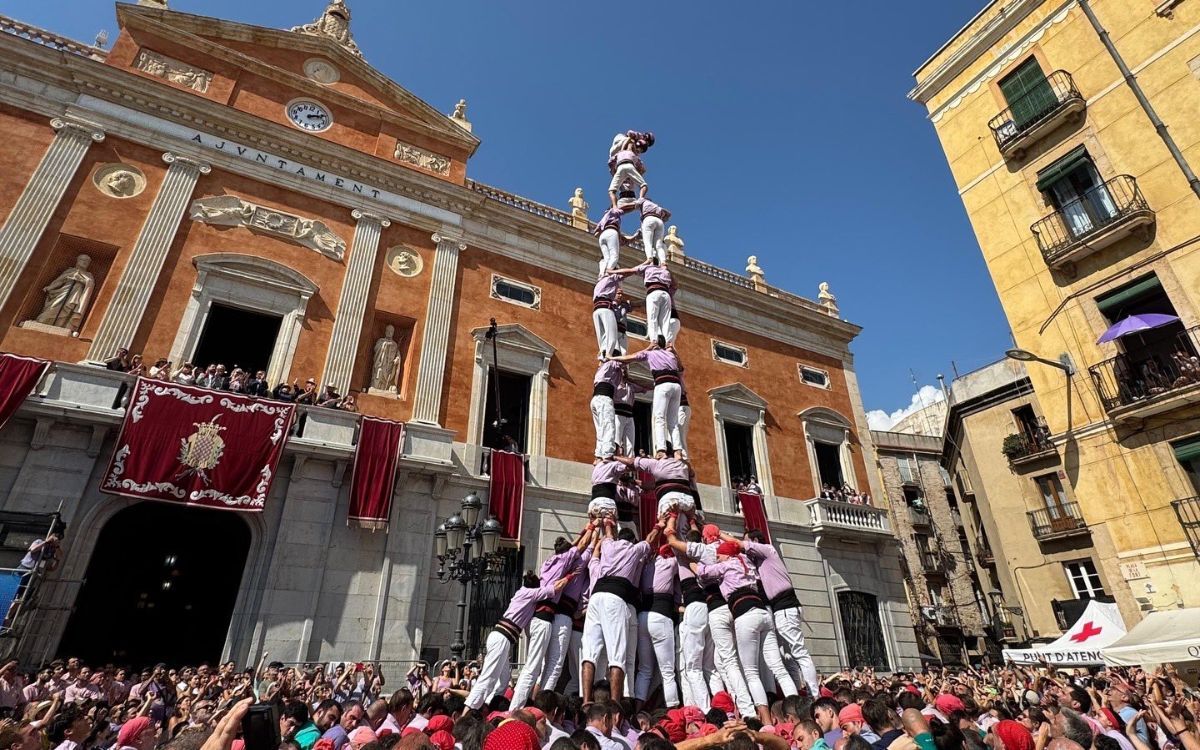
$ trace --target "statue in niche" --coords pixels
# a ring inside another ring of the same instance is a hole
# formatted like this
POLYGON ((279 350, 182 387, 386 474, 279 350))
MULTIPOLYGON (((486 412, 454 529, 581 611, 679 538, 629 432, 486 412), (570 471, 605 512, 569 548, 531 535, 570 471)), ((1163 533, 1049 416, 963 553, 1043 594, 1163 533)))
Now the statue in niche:
POLYGON ((373 356, 370 389, 374 390, 395 392, 397 390, 396 381, 401 361, 399 345, 394 339, 395 331, 394 326, 388 324, 385 329, 384 336, 376 341, 373 352, 373 356))
POLYGON ((77 331, 94 289, 94 276, 87 271, 91 260, 90 256, 82 254, 77 257, 76 265, 65 270, 48 285, 43 290, 46 294, 42 309, 35 318, 36 322, 48 325, 77 331))

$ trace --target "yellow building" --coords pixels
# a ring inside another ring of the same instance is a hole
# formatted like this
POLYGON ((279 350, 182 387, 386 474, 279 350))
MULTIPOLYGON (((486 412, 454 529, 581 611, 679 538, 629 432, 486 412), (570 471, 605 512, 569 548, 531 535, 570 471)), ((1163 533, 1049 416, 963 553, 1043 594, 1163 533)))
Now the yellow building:
MULTIPOLYGON (((1130 624, 1148 610, 1200 605, 1200 400, 1200 182, 1194 173, 1200 158, 1200 3, 1177 0, 994 0, 917 70, 911 98, 928 108, 1017 343, 1031 361, 1027 371, 1061 459, 1061 487, 1041 492, 1050 528, 1086 522, 1102 577, 1130 624), (1133 329, 1132 315, 1156 327, 1097 343, 1117 322, 1133 329)), ((1050 551, 1043 544, 1029 564, 1041 564, 1050 551)))

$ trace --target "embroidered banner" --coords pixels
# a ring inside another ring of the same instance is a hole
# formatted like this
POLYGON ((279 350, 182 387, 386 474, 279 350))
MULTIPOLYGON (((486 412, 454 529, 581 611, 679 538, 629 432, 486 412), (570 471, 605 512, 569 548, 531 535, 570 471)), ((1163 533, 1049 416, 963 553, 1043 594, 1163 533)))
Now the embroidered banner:
POLYGON ((523 500, 525 476, 524 456, 521 454, 497 450, 491 451, 489 502, 489 512, 500 522, 502 529, 501 539, 520 540, 523 511, 523 500))
POLYGON ((765 511, 765 505, 763 496, 756 493, 739 492, 737 497, 744 517, 746 530, 759 530, 765 535, 767 542, 771 543, 771 536, 765 511))
POLYGON ((45 360, 5 353, 0 355, 0 428, 2 428, 30 394, 46 371, 50 363, 45 360))
POLYGON ((372 530, 387 528, 395 485, 396 470, 404 438, 404 425, 399 422, 363 416, 353 466, 348 521, 372 530))
POLYGON ((139 378, 133 389, 112 459, 99 489, 105 493, 231 510, 262 511, 291 426, 295 408, 292 404, 256 399, 241 395, 139 378))

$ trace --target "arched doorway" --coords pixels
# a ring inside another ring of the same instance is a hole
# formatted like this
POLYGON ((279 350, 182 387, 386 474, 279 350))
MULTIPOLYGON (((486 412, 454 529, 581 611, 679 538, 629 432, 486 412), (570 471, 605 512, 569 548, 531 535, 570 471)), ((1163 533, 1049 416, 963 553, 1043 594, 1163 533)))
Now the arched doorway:
POLYGON ((162 661, 174 664, 193 664, 220 659, 251 542, 250 526, 236 513, 144 501, 117 512, 101 530, 58 652, 79 657, 89 664, 115 663, 142 666, 162 661))

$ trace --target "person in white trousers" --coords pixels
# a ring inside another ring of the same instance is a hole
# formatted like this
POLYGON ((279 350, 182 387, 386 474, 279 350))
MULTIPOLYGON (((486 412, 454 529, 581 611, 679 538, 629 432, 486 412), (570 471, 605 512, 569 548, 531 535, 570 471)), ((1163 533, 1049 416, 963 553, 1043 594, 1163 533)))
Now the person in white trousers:
POLYGON ((658 264, 666 263, 666 248, 663 240, 665 233, 665 222, 670 220, 671 212, 646 198, 642 197, 634 204, 639 208, 641 220, 640 228, 646 260, 651 263, 658 264))
MULTIPOLYGON (((820 685, 814 662, 806 646, 802 626, 801 606, 791 582, 790 575, 778 551, 759 529, 747 530, 740 544, 745 555, 756 567, 771 610, 776 632, 783 654, 785 665, 795 681, 802 681, 808 688, 812 697, 818 697, 820 685)), ((735 537, 722 533, 723 540, 738 541, 735 537)))
POLYGON ((645 362, 649 367, 654 378, 654 387, 652 409, 652 429, 655 455, 661 453, 663 457, 674 454, 670 441, 675 430, 679 411, 680 385, 683 368, 674 350, 657 348, 653 345, 634 354, 614 357, 615 361, 626 363, 636 361, 645 362))
POLYGON ((617 207, 619 191, 626 186, 638 188, 640 198, 645 196, 648 186, 643 176, 646 167, 639 156, 654 144, 654 133, 631 131, 614 136, 610 149, 608 163, 612 177, 609 188, 610 200, 613 207, 617 207))
POLYGON ((620 233, 621 225, 621 218, 625 212, 624 208, 613 207, 605 212, 597 222, 593 232, 598 238, 601 254, 601 258, 598 265, 598 278, 604 276, 607 272, 617 269, 621 244, 628 239, 620 233))
POLYGON ((738 654, 759 717, 765 724, 771 721, 766 688, 760 674, 759 661, 763 659, 786 696, 797 695, 796 688, 784 664, 766 602, 759 593, 756 571, 745 557, 737 541, 723 541, 717 547, 717 562, 694 564, 693 569, 701 583, 717 583, 733 617, 738 654))
POLYGON ((685 671, 689 676, 690 688, 697 705, 707 710, 710 695, 725 689, 731 693, 742 716, 757 716, 755 707, 737 655, 732 618, 718 585, 705 588, 690 566, 696 562, 717 563, 716 553, 719 531, 715 525, 706 525, 704 537, 694 529, 688 532, 686 540, 680 539, 676 531, 676 518, 668 519, 666 530, 668 542, 677 554, 681 587, 686 604, 680 637, 684 640, 685 671), (708 638, 701 637, 701 621, 706 621, 708 638), (705 682, 706 672, 711 677, 705 682))
MULTIPOLYGON (((516 708, 523 706, 532 695, 536 695, 554 632, 553 625, 560 596, 558 592, 553 596, 536 603, 533 619, 529 625, 526 659, 516 684, 510 706, 516 708)), ((574 543, 564 537, 558 537, 554 543, 554 553, 544 561, 540 569, 539 582, 544 586, 576 574, 582 557, 582 550, 590 540, 592 530, 589 525, 574 543)))
POLYGON ((666 349, 668 345, 667 337, 673 306, 673 297, 677 287, 672 274, 665 263, 657 264, 648 261, 629 269, 617 269, 618 273, 627 274, 639 274, 643 276, 646 293, 646 307, 648 338, 661 349, 666 349))
POLYGON ((668 346, 673 347, 677 339, 681 329, 681 325, 680 320, 673 296, 672 295, 671 306, 671 311, 667 326, 666 340, 668 346))
POLYGON ((568 584, 569 578, 559 579, 547 585, 542 585, 537 574, 530 571, 525 574, 522 587, 514 595, 508 607, 486 640, 486 655, 479 675, 466 700, 466 706, 474 711, 480 709, 488 699, 506 685, 511 673, 510 655, 522 632, 528 629, 538 602, 554 597, 568 584))
POLYGON ((617 424, 614 403, 616 388, 625 379, 625 366, 617 360, 609 359, 600 364, 594 376, 593 393, 590 403, 596 437, 594 456, 600 459, 608 459, 612 457, 617 446, 616 435, 617 424))
POLYGON ((681 453, 684 459, 688 459, 687 439, 691 413, 690 405, 688 401, 686 385, 681 378, 681 389, 677 420, 675 429, 672 434, 672 444, 675 450, 681 453))
POLYGON ((586 596, 589 580, 587 570, 599 543, 599 534, 585 527, 585 538, 579 559, 572 571, 573 577, 560 594, 556 608, 540 688, 542 690, 554 690, 558 684, 565 666, 570 665, 571 682, 578 686, 578 657, 583 617, 576 617, 582 607, 586 607, 586 596))
POLYGON ((662 679, 664 702, 669 709, 679 705, 679 692, 675 674, 676 639, 674 620, 680 602, 676 559, 672 546, 664 544, 660 547, 654 560, 645 564, 642 577, 643 611, 639 612, 638 655, 637 677, 634 695, 635 706, 639 709, 648 696, 656 667, 662 679))
POLYGON ((633 305, 629 298, 624 295, 622 290, 618 289, 612 310, 616 320, 618 335, 618 348, 623 352, 629 352, 628 341, 628 333, 627 329, 628 315, 632 310, 633 305))

